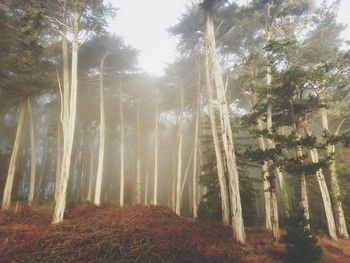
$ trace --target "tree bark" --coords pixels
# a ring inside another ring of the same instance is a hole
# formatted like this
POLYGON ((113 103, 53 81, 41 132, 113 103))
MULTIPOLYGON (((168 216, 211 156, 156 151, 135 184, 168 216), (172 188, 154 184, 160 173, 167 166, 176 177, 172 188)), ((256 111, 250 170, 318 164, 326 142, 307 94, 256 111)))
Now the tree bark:
POLYGON ((7 177, 4 190, 2 202, 2 206, 1 210, 3 211, 9 209, 11 205, 11 200, 14 178, 16 170, 18 155, 20 148, 22 140, 23 128, 24 124, 24 120, 26 112, 26 103, 23 99, 20 105, 20 108, 18 120, 18 124, 13 148, 10 161, 9 166, 7 177))
POLYGON ((28 102, 27 100, 28 106, 29 119, 30 127, 30 137, 31 157, 31 171, 29 187, 28 202, 29 207, 33 204, 35 188, 36 167, 36 152, 35 139, 34 128, 34 124, 31 106, 30 97, 28 97, 28 102))
POLYGON ((233 139, 229 113, 229 108, 226 99, 224 82, 222 76, 221 69, 217 58, 216 51, 215 35, 213 19, 211 12, 207 12, 206 41, 211 58, 218 102, 219 102, 219 110, 221 118, 220 118, 222 130, 222 138, 224 149, 228 175, 229 190, 230 194, 232 228, 236 240, 241 243, 245 243, 245 233, 243 221, 240 195, 238 171, 235 154, 234 144, 233 139))
MULTIPOLYGON (((338 180, 338 176, 336 168, 335 153, 335 145, 327 145, 326 148, 327 156, 329 159, 329 168, 331 183, 331 195, 334 208, 335 212, 336 226, 338 232, 340 236, 345 238, 349 238, 349 235, 347 229, 345 217, 343 208, 340 196, 340 189, 338 180)), ((326 108, 321 110, 322 119, 322 123, 323 129, 327 132, 329 132, 328 118, 326 108)), ((334 134, 337 135, 339 130, 334 134)))

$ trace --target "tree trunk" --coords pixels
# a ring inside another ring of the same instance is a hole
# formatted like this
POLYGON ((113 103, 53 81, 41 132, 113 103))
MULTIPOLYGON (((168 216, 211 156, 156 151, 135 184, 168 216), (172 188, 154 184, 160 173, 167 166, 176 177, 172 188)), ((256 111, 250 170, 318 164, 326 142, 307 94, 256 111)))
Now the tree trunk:
MULTIPOLYGON (((270 173, 270 179, 269 177, 270 187, 269 191, 271 196, 270 200, 271 202, 271 224, 274 237, 278 239, 280 235, 279 230, 279 225, 278 210, 276 192, 276 176, 270 173)), ((266 121, 267 129, 270 134, 272 133, 272 110, 271 95, 269 92, 267 95, 267 104, 266 121)), ((272 77, 272 65, 271 56, 269 52, 267 53, 266 84, 269 91, 271 89, 272 77)), ((269 43, 272 39, 272 20, 270 12, 271 4, 269 1, 268 6, 267 22, 266 29, 266 42, 269 43)), ((267 145, 268 149, 274 149, 275 147, 274 143, 273 143, 272 139, 267 138, 267 145)), ((269 167, 274 163, 271 159, 268 163, 269 167)))
POLYGON ((156 97, 156 102, 155 121, 155 139, 154 158, 154 181, 153 200, 153 204, 156 205, 158 204, 158 158, 159 158, 158 154, 159 134, 159 102, 160 104, 159 97, 159 90, 157 90, 156 97))
MULTIPOLYGON (((318 182, 322 198, 325 213, 327 222, 328 232, 331 238, 333 239, 337 239, 337 236, 335 223, 334 216, 333 214, 331 201, 328 189, 322 169, 319 169, 316 173, 316 177, 318 182)), ((310 155, 313 163, 318 163, 319 161, 319 157, 317 149, 316 150, 315 148, 310 150, 310 155)))
POLYGON ((182 172, 182 163, 183 133, 183 127, 184 117, 183 119, 184 111, 184 93, 182 85, 180 88, 180 106, 179 133, 178 141, 177 162, 177 167, 176 188, 175 210, 176 214, 181 215, 181 192, 182 172))
POLYGON ((23 100, 20 105, 19 117, 18 118, 18 123, 15 140, 12 152, 6 181, 3 195, 2 204, 2 211, 9 209, 11 205, 11 198, 13 186, 14 178, 16 170, 18 155, 20 148, 22 140, 23 128, 24 124, 24 120, 26 112, 26 102, 23 100))
POLYGON ((209 66, 208 51, 206 51, 206 73, 207 95, 207 101, 212 133, 215 152, 217 168, 218 177, 220 188, 221 203, 222 213, 222 219, 224 224, 227 225, 230 223, 230 209, 227 183, 224 172, 223 156, 222 156, 217 126, 215 118, 215 114, 213 100, 213 96, 212 79, 209 72, 209 66))
MULTIPOLYGON (((335 145, 327 145, 326 149, 327 153, 327 157, 329 158, 329 169, 331 181, 331 195, 334 208, 335 212, 336 226, 338 232, 341 237, 349 238, 349 234, 348 234, 344 212, 340 196, 340 189, 338 180, 338 176, 336 168, 335 153, 335 145)), ((328 118, 326 109, 322 109, 321 113, 322 115, 322 121, 323 129, 327 132, 329 132, 328 118)), ((337 135, 339 130, 334 134, 337 135)))
POLYGON ((120 206, 123 207, 124 205, 124 196, 125 182, 124 163, 124 121, 123 102, 122 82, 122 78, 120 81, 120 93, 119 97, 120 117, 120 197, 119 202, 120 200, 120 206))
POLYGON ((99 149, 99 153, 97 170, 96 179, 95 192, 94 203, 96 206, 100 206, 101 202, 101 198, 102 182, 104 163, 105 141, 105 119, 104 86, 104 64, 105 60, 108 55, 109 54, 105 54, 102 58, 100 64, 100 78, 99 82, 100 86, 100 128, 99 149))
POLYGON ((141 186, 141 129, 140 110, 140 101, 137 101, 136 118, 137 128, 136 126, 137 140, 137 149, 136 156, 137 154, 136 173, 136 203, 139 204, 141 203, 141 197, 142 193, 141 186))
POLYGON ((60 180, 60 174, 62 154, 62 141, 61 136, 62 132, 61 127, 61 122, 59 122, 58 125, 57 130, 56 157, 56 164, 55 183, 55 193, 54 200, 56 201, 59 190, 60 180))
POLYGON ((37 187, 36 191, 37 195, 36 198, 39 202, 41 200, 44 191, 42 191, 44 178, 47 165, 48 147, 48 139, 47 134, 46 132, 43 144, 43 154, 40 171, 38 184, 37 187))
POLYGON ((222 77, 221 69, 217 58, 216 51, 215 34, 212 14, 208 11, 207 15, 206 38, 206 43, 208 47, 211 58, 213 69, 214 79, 216 88, 217 98, 219 102, 219 108, 222 131, 222 137, 226 161, 228 176, 229 188, 231 200, 231 216, 233 232, 236 240, 241 243, 245 243, 245 234, 242 213, 241 201, 240 196, 238 171, 235 154, 232 132, 230 121, 229 110, 226 99, 225 90, 225 86, 222 77))
POLYGON ((200 109, 200 91, 201 77, 201 73, 199 65, 198 66, 197 65, 198 69, 197 90, 197 99, 196 110, 195 125, 194 144, 193 165, 192 188, 193 186, 192 193, 192 198, 193 218, 197 218, 198 217, 197 210, 197 205, 198 201, 197 198, 198 188, 197 190, 198 180, 197 176, 198 170, 197 171, 198 163, 198 149, 199 131, 200 109))
MULTIPOLYGON (((310 229, 310 222, 309 224, 310 214, 309 209, 308 198, 306 182, 306 178, 304 174, 300 174, 302 175, 299 175, 300 201, 300 206, 303 210, 304 216, 308 222, 308 223, 306 226, 307 229, 310 229)), ((302 161, 303 161, 303 151, 301 146, 297 146, 296 153, 298 158, 302 161)), ((301 136, 296 127, 295 128, 297 139, 298 140, 300 140, 301 136)))
POLYGON ((31 157, 31 171, 29 187, 28 201, 28 205, 31 206, 33 202, 34 198, 35 187, 36 167, 36 151, 35 142, 34 125, 32 111, 31 106, 30 97, 28 97, 28 108, 30 127, 30 137, 31 157))
POLYGON ((87 200, 90 202, 92 202, 93 189, 94 173, 94 166, 93 149, 93 145, 91 142, 90 146, 89 155, 89 176, 88 185, 87 200))
POLYGON ((72 40, 72 56, 71 79, 70 91, 68 85, 67 73, 68 69, 68 64, 66 51, 68 55, 67 41, 66 36, 63 36, 63 42, 62 46, 64 65, 64 75, 63 116, 62 120, 63 132, 63 152, 60 185, 55 207, 52 224, 61 223, 63 220, 66 203, 67 187, 69 177, 74 135, 77 103, 78 73, 78 53, 79 45, 78 41, 79 25, 79 20, 80 14, 77 12, 73 12, 72 17, 72 27, 73 31, 72 40))

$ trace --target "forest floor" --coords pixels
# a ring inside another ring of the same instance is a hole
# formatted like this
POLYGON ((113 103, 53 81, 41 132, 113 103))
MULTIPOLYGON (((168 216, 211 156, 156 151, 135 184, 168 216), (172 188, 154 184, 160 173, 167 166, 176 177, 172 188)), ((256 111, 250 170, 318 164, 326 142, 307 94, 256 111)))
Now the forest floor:
MULTIPOLYGON (((45 209, 32 209, 24 207, 0 213, 0 262, 164 262, 283 262, 283 244, 275 242, 271 234, 265 230, 258 228, 247 228, 247 244, 243 246, 234 242, 232 235, 231 228, 218 223, 205 221, 195 221, 189 218, 179 217, 168 208, 152 206, 136 206, 124 208, 108 205, 98 207, 88 204, 82 204, 67 208, 64 224, 51 225, 52 211, 45 209)), ((322 238, 321 243, 324 249, 323 262, 341 263, 350 262, 350 241, 346 240, 334 241, 322 238)))

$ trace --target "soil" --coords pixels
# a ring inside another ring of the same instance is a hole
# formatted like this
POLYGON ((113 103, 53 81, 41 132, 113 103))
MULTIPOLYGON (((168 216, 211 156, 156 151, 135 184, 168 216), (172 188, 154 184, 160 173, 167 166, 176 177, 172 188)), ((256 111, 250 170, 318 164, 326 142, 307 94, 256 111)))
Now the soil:
MULTIPOLYGON (((51 225, 52 213, 51 209, 22 207, 0 213, 0 262, 135 262, 254 262, 283 262, 283 255, 284 245, 275 241, 270 232, 260 228, 247 228, 247 245, 241 245, 235 242, 230 227, 216 222, 195 220, 178 216, 168 208, 157 206, 134 206, 125 208, 109 205, 98 207, 86 203, 67 207, 63 224, 51 225)), ((319 240, 324 248, 323 262, 342 263, 350 262, 350 240, 344 240, 334 241, 326 239, 319 240)))

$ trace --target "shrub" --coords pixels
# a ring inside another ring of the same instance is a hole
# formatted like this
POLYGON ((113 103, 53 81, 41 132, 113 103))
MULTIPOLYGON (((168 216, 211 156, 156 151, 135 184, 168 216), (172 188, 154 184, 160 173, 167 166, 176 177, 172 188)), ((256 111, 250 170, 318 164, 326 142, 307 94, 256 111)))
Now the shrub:
POLYGON ((286 221, 286 234, 282 237, 283 241, 286 245, 285 252, 286 261, 293 263, 314 263, 319 262, 322 255, 322 249, 318 243, 316 236, 306 227, 308 223, 307 219, 305 217, 302 209, 299 209, 295 214, 289 217, 286 221))

